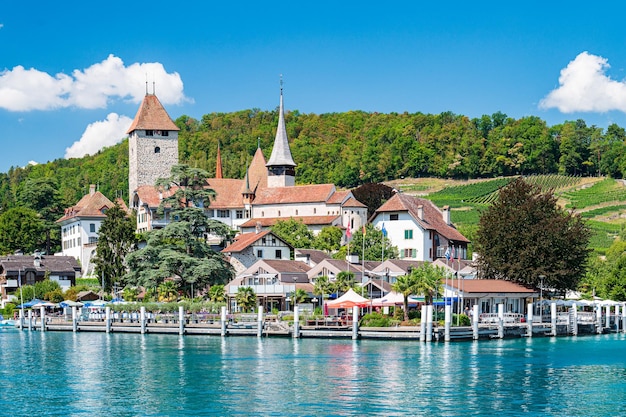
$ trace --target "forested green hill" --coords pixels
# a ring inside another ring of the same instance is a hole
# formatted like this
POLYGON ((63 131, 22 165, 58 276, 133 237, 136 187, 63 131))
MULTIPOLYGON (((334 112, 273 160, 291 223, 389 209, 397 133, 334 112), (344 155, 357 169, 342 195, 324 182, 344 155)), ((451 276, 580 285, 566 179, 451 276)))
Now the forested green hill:
MULTIPOLYGON (((608 175, 614 178, 622 178, 626 170, 625 130, 614 124, 603 130, 579 120, 549 127, 541 118, 532 116, 516 120, 500 113, 473 119, 447 112, 435 115, 418 113, 389 114, 354 111, 343 113, 307 114, 291 111, 286 114, 286 123, 296 167, 296 180, 299 184, 332 182, 343 188, 351 188, 367 182, 382 182, 400 178, 436 177, 457 179, 490 178, 524 174, 562 174, 572 176, 608 175)), ((180 161, 213 173, 218 142, 221 147, 224 176, 242 178, 256 148, 260 145, 267 158, 270 154, 279 112, 254 109, 230 113, 210 113, 197 120, 183 115, 175 121, 181 129, 179 144, 180 161)), ((127 141, 94 155, 72 160, 59 159, 45 164, 11 169, 0 176, 0 210, 20 205, 17 199, 20 184, 27 178, 34 179, 44 177, 54 178, 66 207, 73 204, 88 190, 89 184, 97 184, 100 190, 111 199, 121 194, 127 201, 127 141)))

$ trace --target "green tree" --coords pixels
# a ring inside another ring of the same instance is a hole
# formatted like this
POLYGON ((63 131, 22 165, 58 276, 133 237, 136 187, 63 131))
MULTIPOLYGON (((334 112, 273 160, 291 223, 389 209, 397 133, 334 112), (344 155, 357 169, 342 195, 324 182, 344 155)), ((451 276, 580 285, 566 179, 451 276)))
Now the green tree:
POLYGON ((176 283, 173 281, 169 280, 163 282, 159 285, 157 289, 158 293, 158 301, 163 302, 172 302, 178 300, 178 289, 176 283))
POLYGON ((403 295, 404 315, 404 320, 407 321, 409 320, 408 311, 408 299, 410 295, 418 293, 417 283, 415 277, 411 273, 406 275, 398 276, 392 286, 393 291, 403 295))
POLYGON ((43 248, 45 240, 42 238, 45 225, 40 216, 36 211, 26 208, 12 208, 0 215, 0 253, 5 254, 11 253, 20 250, 26 253, 32 253, 43 248))
POLYGON ((563 291, 575 288, 584 275, 586 262, 589 251, 588 246, 590 231, 579 215, 560 209, 556 204, 556 199, 551 192, 542 192, 541 188, 528 183, 520 177, 500 190, 497 201, 482 213, 476 235, 475 248, 479 255, 478 262, 479 275, 483 277, 509 280, 525 285, 537 287, 543 276, 544 286, 563 291))
POLYGON ((42 281, 36 282, 34 286, 34 297, 40 299, 46 300, 50 300, 50 296, 56 291, 60 291, 61 287, 57 281, 53 281, 49 279, 45 279, 42 281))
POLYGON ((316 277, 314 285, 313 292, 315 295, 319 295, 322 300, 330 294, 334 292, 334 288, 327 275, 316 277))
POLYGON ((221 303, 226 301, 225 285, 221 284, 215 284, 210 287, 209 292, 209 300, 215 303, 221 303))
POLYGON ((336 251, 340 249, 341 245, 341 240, 343 236, 343 232, 339 227, 335 226, 327 226, 323 227, 319 234, 314 238, 313 243, 313 248, 321 250, 328 252, 326 253, 331 253, 336 251))
POLYGON ((308 296, 307 292, 303 289, 302 288, 298 288, 292 295, 294 304, 299 304, 304 303, 308 296))
MULTIPOLYGON (((388 237, 384 236, 381 230, 377 229, 371 224, 366 224, 364 237, 362 228, 354 232, 350 244, 350 251, 352 255, 357 255, 359 259, 372 260, 381 260, 384 252, 384 259, 397 259, 399 253, 397 247, 392 245, 388 237), (365 247, 365 252, 362 251, 365 247), (365 246, 363 243, 365 239, 365 246)), ((333 257, 337 259, 345 259, 347 252, 347 245, 344 245, 333 257)))
POLYGON ((239 307, 245 312, 253 311, 257 304, 257 298, 255 293, 252 287, 247 286, 245 287, 239 287, 237 292, 235 295, 235 299, 239 307))
POLYGON ((135 231, 136 226, 134 218, 131 218, 117 203, 106 212, 106 217, 102 223, 98 233, 98 239, 95 256, 93 260, 96 266, 96 276, 104 278, 105 291, 110 291, 113 283, 118 281, 126 274, 127 270, 125 263, 125 256, 132 251, 136 242, 135 231))
POLYGON ((231 266, 222 255, 213 251, 206 241, 205 234, 212 234, 226 239, 231 234, 228 226, 220 222, 209 220, 203 212, 209 205, 214 192, 206 187, 207 174, 204 170, 193 169, 183 165, 178 165, 172 168, 172 176, 168 179, 160 179, 157 183, 162 189, 171 191, 171 196, 163 199, 159 208, 162 213, 171 207, 171 218, 176 219, 162 229, 152 231, 147 234, 146 246, 128 255, 126 259, 129 271, 125 276, 125 283, 132 285, 140 285, 146 287, 156 287, 167 278, 174 278, 180 290, 191 295, 194 289, 201 289, 213 284, 222 284, 228 282, 235 273, 231 266))
POLYGON ((340 271, 337 275, 333 284, 333 292, 338 293, 346 293, 349 289, 353 287, 355 280, 355 276, 354 272, 350 271, 340 271))
POLYGON ((302 221, 296 220, 292 218, 287 219, 289 220, 279 221, 271 227, 272 232, 277 236, 293 247, 296 248, 313 248, 314 235, 302 221))
POLYGON ((366 183, 352 190, 354 197, 359 201, 368 207, 367 217, 370 218, 378 208, 393 196, 395 192, 393 188, 381 183, 366 183))
POLYGON ((49 254, 53 253, 53 248, 57 250, 60 249, 60 234, 56 222, 63 212, 63 204, 58 189, 57 181, 51 177, 45 177, 41 178, 27 178, 24 182, 20 184, 18 192, 18 202, 21 206, 32 209, 38 212, 44 224, 45 242, 45 253, 49 254))

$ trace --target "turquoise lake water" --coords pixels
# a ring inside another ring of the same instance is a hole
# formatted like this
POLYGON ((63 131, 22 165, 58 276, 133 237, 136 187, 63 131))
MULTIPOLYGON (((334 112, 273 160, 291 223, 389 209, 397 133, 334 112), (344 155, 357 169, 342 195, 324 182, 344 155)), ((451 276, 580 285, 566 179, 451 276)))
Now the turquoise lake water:
POLYGON ((413 341, 344 340, 231 337, 51 332, 36 332, 2 329, 0 333, 1 364, 0 415, 29 416, 134 416, 269 415, 276 416, 299 415, 430 415, 434 416, 507 415, 617 416, 626 414, 626 336, 619 334, 579 337, 519 339, 426 344, 413 341))

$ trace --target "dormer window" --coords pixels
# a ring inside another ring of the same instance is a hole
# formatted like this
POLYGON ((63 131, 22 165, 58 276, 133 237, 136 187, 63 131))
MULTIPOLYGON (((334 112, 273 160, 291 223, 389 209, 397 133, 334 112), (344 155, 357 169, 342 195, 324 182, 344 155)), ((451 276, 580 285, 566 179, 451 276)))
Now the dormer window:
POLYGON ((152 130, 146 130, 146 136, 154 136, 154 131, 152 130))

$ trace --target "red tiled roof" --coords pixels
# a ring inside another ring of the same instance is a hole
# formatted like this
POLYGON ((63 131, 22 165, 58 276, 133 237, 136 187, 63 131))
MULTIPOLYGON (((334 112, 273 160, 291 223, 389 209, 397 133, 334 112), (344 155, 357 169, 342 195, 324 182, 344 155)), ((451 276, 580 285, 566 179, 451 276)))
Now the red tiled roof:
MULTIPOLYGON (((224 178, 220 179, 213 178, 207 180, 207 187, 215 191, 215 198, 210 201, 210 208, 217 209, 222 209, 239 208, 244 206, 242 195, 240 191, 243 180, 235 179, 228 179, 224 178)), ((149 185, 145 185, 139 187, 136 191, 141 201, 151 207, 158 207, 161 201, 159 188, 149 185)), ((161 194, 163 198, 170 196, 176 191, 177 187, 172 187, 171 189, 162 191, 161 194)))
POLYGON ((337 215, 328 215, 326 216, 292 216, 288 218, 283 217, 265 218, 257 218, 251 219, 242 224, 240 227, 245 228, 254 227, 258 224, 262 227, 271 227, 279 221, 284 221, 289 219, 293 219, 297 221, 302 221, 306 225, 332 225, 334 221, 341 217, 337 215))
POLYGON ((171 119, 167 112, 158 99, 155 94, 146 94, 142 102, 132 123, 127 132, 128 135, 135 130, 139 129, 150 130, 161 130, 176 131, 180 130, 171 119))
MULTIPOLYGON (((234 242, 221 251, 223 253, 241 252, 265 236, 272 234, 271 230, 268 229, 257 233, 254 232, 241 234, 236 237, 234 242)), ((275 237, 282 242, 286 244, 281 238, 275 237)))
POLYGON ((328 199, 327 203, 330 204, 340 204, 350 195, 351 197, 351 191, 349 190, 339 190, 332 194, 332 196, 328 199))
POLYGON ((368 207, 364 204, 360 202, 353 197, 350 197, 343 205, 343 207, 354 207, 365 208, 368 207))
POLYGON ((326 202, 336 190, 334 184, 316 184, 314 185, 304 185, 284 187, 268 188, 262 188, 258 190, 254 202, 255 206, 262 205, 268 205, 280 203, 287 204, 326 202))
POLYGON ((429 200, 415 197, 400 193, 397 193, 385 203, 375 212, 374 216, 383 212, 409 212, 414 219, 426 230, 434 230, 449 240, 456 242, 464 242, 469 243, 469 240, 460 233, 454 226, 446 224, 443 218, 442 212, 429 200), (418 208, 421 204, 423 208, 423 220, 418 217, 418 208))
POLYGON ((510 281, 491 279, 468 279, 464 280, 449 280, 449 286, 456 288, 460 288, 465 293, 524 293, 531 294, 537 292, 533 289, 527 288, 519 284, 510 281))
POLYGON ((83 196, 77 204, 65 210, 65 214, 56 222, 62 222, 74 218, 79 217, 106 218, 105 210, 113 207, 113 203, 99 191, 96 191, 83 196))

